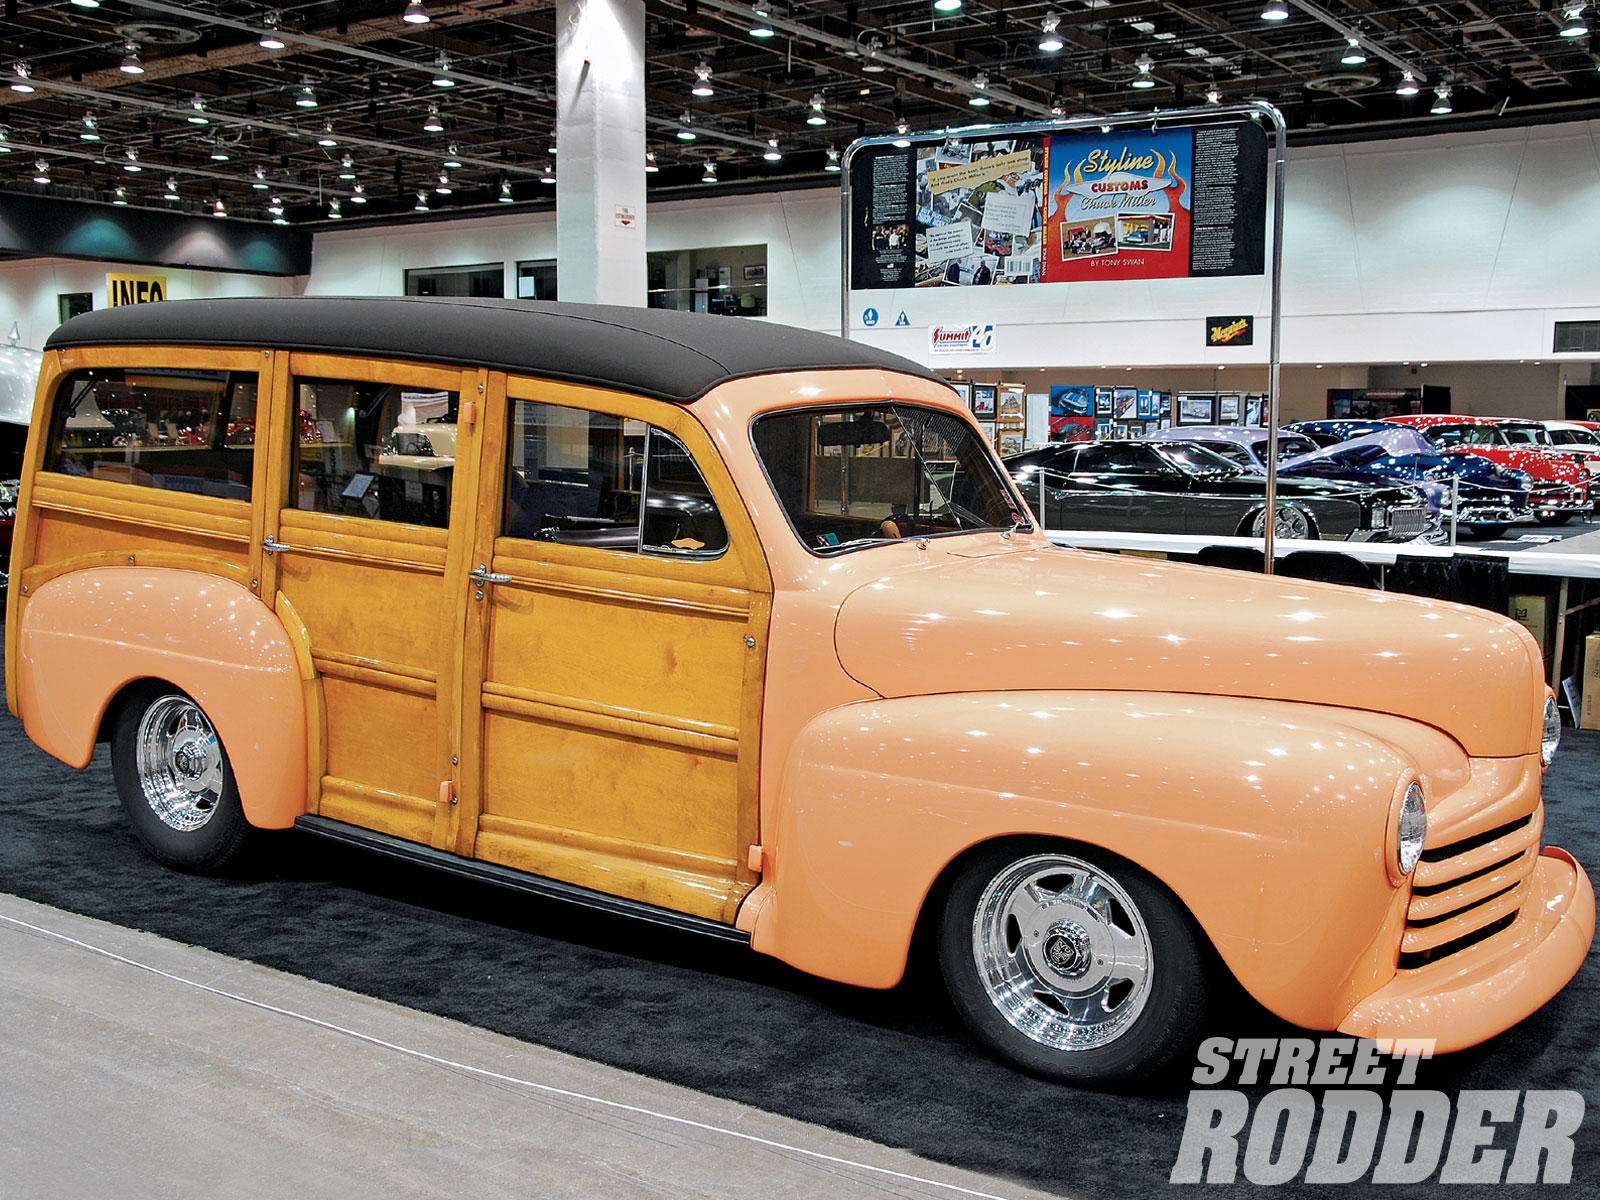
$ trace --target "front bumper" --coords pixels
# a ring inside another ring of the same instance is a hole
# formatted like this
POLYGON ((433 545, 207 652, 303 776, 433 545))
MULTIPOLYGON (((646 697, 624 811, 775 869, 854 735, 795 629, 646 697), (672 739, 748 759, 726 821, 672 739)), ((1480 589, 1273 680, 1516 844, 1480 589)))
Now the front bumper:
POLYGON ((1531 499, 1533 511, 1537 515, 1549 515, 1563 513, 1584 513, 1589 511, 1591 506, 1586 490, 1574 488, 1567 484, 1561 488, 1542 489, 1535 492, 1531 499))
POLYGON ((1586 873, 1569 853, 1553 846, 1543 848, 1517 919, 1511 926, 1487 941, 1419 968, 1399 971, 1393 980, 1358 1003, 1337 1027, 1340 1033, 1363 1038, 1432 1038, 1435 1052, 1449 1052, 1475 1045, 1511 1027, 1545 1005, 1575 974, 1587 955, 1595 931, 1596 907, 1594 890, 1586 873))

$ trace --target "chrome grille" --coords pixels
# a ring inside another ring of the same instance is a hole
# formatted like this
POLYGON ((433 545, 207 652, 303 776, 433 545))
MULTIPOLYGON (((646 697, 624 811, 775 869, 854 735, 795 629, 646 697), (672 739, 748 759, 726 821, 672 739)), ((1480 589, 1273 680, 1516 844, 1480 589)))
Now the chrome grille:
POLYGON ((1442 846, 1425 849, 1414 876, 1398 965, 1402 970, 1422 967, 1483 941, 1508 927, 1516 918, 1539 855, 1544 811, 1541 804, 1531 813, 1474 836, 1442 846))
POLYGON ((1391 531, 1397 538, 1409 538, 1419 536, 1426 530, 1428 515, 1426 506, 1408 506, 1391 509, 1390 520, 1391 531))

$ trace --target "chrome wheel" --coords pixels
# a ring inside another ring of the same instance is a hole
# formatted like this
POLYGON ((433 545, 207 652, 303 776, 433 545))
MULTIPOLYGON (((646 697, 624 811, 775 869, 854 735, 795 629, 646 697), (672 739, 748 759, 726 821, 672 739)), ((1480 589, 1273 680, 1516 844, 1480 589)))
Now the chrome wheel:
POLYGON ((1154 976, 1151 938, 1143 916, 1126 890, 1102 870, 1077 858, 1060 855, 1041 855, 1022 859, 993 878, 979 897, 972 923, 972 947, 979 980, 993 1006, 1010 1025, 1036 1043, 1056 1050, 1079 1051, 1104 1047, 1124 1034, 1145 1008, 1154 976))
MULTIPOLYGON (((1304 540, 1315 537, 1309 518, 1303 510, 1290 504, 1276 506, 1273 524, 1274 538, 1304 540)), ((1252 525, 1252 536, 1263 536, 1265 531, 1265 511, 1256 515, 1252 525)))
POLYGON ((143 712, 135 734, 136 767, 139 787, 152 813, 168 828, 183 833, 199 830, 212 819, 222 798, 225 780, 222 749, 215 731, 199 707, 182 695, 162 695, 143 712))

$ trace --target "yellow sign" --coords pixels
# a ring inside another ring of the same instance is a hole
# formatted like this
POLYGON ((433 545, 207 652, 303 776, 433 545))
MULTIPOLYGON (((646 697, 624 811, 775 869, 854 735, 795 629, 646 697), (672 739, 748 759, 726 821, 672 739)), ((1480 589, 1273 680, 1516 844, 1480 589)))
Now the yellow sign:
POLYGON ((1030 169, 1032 162, 1032 151, 1024 150, 978 160, 974 163, 943 167, 928 175, 930 193, 939 194, 956 187, 975 188, 1005 175, 1030 169))
POLYGON ((107 273, 108 307, 164 301, 167 297, 167 278, 163 275, 128 275, 107 273))

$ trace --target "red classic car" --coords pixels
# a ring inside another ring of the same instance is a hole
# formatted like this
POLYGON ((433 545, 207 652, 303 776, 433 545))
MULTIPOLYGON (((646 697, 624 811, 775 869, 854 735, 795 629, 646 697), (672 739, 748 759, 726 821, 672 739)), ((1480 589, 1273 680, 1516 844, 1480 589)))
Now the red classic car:
POLYGON ((1532 477, 1535 486, 1531 498, 1535 516, 1541 523, 1560 524, 1591 510, 1587 471, 1577 458, 1512 440, 1505 425, 1525 426, 1533 423, 1514 419, 1444 414, 1390 416, 1387 421, 1416 428, 1437 448, 1444 452, 1469 453, 1481 456, 1506 469, 1522 471, 1532 477))

